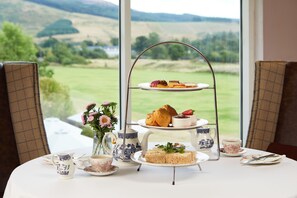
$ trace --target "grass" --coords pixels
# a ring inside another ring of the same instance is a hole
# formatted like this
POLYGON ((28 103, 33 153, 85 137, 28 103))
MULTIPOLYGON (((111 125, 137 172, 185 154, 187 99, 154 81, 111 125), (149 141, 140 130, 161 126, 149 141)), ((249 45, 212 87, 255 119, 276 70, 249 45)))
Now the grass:
MULTIPOLYGON (((83 111, 87 103, 94 102, 100 103, 104 101, 119 101, 119 83, 118 79, 119 71, 115 69, 101 67, 101 68, 64 67, 59 66, 51 67, 55 73, 54 78, 65 85, 69 86, 71 96, 77 112, 83 111)), ((132 120, 144 119, 146 114, 166 104, 170 104, 179 112, 191 108, 195 110, 198 117, 207 119, 210 123, 214 123, 215 119, 214 108, 214 100, 213 89, 196 92, 186 92, 180 93, 131 90, 132 120)), ((220 133, 226 136, 239 137, 239 106, 239 74, 217 73, 216 77, 219 124, 220 133)), ((213 86, 212 77, 209 72, 186 72, 167 71, 136 69, 132 71, 131 85, 134 86, 141 82, 149 82, 156 79, 175 80, 207 83, 213 86)))

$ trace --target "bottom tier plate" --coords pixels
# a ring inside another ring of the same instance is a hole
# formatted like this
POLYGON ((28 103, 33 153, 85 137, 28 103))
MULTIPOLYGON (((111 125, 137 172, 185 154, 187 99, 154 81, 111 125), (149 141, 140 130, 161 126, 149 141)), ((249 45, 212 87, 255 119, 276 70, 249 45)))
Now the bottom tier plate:
POLYGON ((191 166, 199 164, 199 163, 207 161, 209 158, 209 156, 208 155, 201 152, 197 152, 196 155, 196 159, 198 159, 194 162, 189 164, 161 164, 146 162, 145 158, 143 157, 142 156, 142 151, 139 151, 131 155, 131 158, 134 162, 146 165, 154 166, 165 167, 180 167, 191 166))

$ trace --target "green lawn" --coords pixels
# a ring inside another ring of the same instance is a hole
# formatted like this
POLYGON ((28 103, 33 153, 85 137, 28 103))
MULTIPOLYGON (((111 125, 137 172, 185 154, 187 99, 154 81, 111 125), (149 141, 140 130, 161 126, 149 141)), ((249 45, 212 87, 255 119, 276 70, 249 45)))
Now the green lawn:
MULTIPOLYGON (((119 73, 118 69, 66 67, 56 66, 51 68, 54 70, 54 78, 65 85, 69 86, 73 103, 77 112, 81 112, 88 103, 93 102, 100 103, 104 101, 119 101, 119 84, 118 77, 119 73)), ((214 109, 214 104, 213 89, 206 90, 195 92, 182 92, 177 93, 167 92, 162 92, 135 90, 131 90, 132 111, 133 110, 132 116, 133 120, 143 119, 149 112, 166 104, 170 104, 179 112, 190 108, 195 110, 198 117, 204 118, 213 123, 215 118, 214 109)), ((239 80, 239 75, 224 73, 216 73, 219 122, 220 134, 224 134, 228 136, 239 137, 239 111, 240 107, 239 102, 240 91, 239 80)), ((134 69, 132 73, 131 84, 136 85, 141 82, 149 82, 156 79, 175 80, 194 82, 208 83, 212 88, 213 84, 212 77, 209 72, 194 72, 190 73, 161 71, 156 70, 152 71, 140 69, 134 69)))

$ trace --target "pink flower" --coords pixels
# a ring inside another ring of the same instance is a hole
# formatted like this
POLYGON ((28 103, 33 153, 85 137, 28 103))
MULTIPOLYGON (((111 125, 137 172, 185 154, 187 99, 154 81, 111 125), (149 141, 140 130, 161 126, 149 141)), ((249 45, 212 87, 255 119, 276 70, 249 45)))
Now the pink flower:
POLYGON ((102 106, 106 106, 110 105, 110 102, 106 101, 102 103, 102 106))
POLYGON ((90 111, 92 109, 96 106, 96 103, 91 103, 86 106, 86 110, 90 111))
POLYGON ((94 120, 94 116, 89 116, 87 120, 89 122, 93 121, 94 120))
POLYGON ((106 116, 107 115, 102 115, 102 117, 101 115, 99 119, 100 125, 101 127, 105 127, 105 126, 109 125, 111 120, 110 117, 106 116))
POLYGON ((85 125, 86 123, 86 117, 83 113, 81 116, 82 124, 85 125))

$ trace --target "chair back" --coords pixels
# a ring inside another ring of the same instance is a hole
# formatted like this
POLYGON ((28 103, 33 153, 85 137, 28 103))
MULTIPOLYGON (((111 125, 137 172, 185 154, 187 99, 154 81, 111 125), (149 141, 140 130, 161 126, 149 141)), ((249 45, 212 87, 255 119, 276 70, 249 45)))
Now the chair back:
POLYGON ((264 61, 256 62, 255 73, 254 96, 252 111, 246 147, 258 149, 280 154, 284 154, 288 157, 297 160, 297 124, 296 120, 297 106, 297 62, 264 61))
POLYGON ((255 67, 254 92, 252 111, 251 116, 246 146, 246 147, 263 150, 267 149, 270 143, 274 142, 275 135, 277 123, 282 94, 286 62, 276 61, 257 61, 255 67))
POLYGON ((0 112, 1 116, 0 125, 0 158, 1 162, 0 167, 0 193, 3 193, 8 179, 12 171, 19 165, 37 157, 50 153, 46 136, 41 110, 39 92, 39 87, 38 66, 36 63, 22 62, 7 62, 3 63, 0 63, 0 112))

